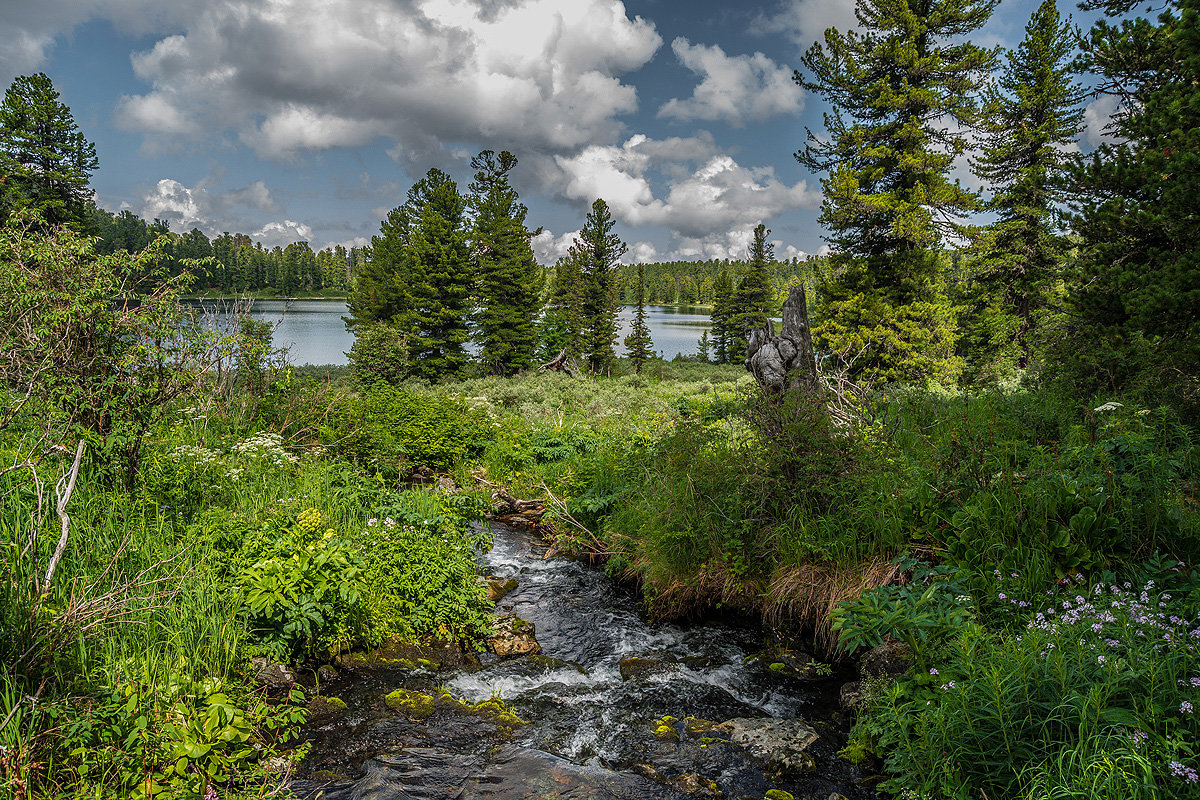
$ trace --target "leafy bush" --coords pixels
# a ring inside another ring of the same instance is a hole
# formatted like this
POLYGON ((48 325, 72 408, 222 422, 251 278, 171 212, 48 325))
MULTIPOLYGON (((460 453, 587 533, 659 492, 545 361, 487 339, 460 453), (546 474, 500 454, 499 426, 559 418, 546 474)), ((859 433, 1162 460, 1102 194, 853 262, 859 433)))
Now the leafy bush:
POLYGON ((424 395, 411 390, 375 385, 335 409, 326 432, 327 441, 339 451, 388 478, 394 479, 418 467, 439 471, 449 470, 468 454, 480 451, 485 443, 485 429, 480 412, 473 409, 461 398, 448 395, 424 395))

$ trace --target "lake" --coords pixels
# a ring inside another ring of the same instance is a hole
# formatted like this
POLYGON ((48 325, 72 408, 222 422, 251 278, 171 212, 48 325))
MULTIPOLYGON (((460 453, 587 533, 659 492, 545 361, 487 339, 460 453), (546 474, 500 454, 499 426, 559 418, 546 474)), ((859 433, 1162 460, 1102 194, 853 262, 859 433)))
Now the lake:
MULTIPOLYGON (((252 307, 251 316, 275 325, 274 346, 289 348, 288 361, 295 365, 344 365, 348 363, 346 353, 354 343, 354 336, 346 331, 342 318, 348 313, 346 302, 342 300, 257 300, 252 307)), ((705 330, 711 329, 708 309, 690 307, 646 306, 646 313, 654 350, 668 360, 678 353, 688 356, 696 354, 698 341, 705 330)), ((623 339, 629 333, 634 311, 634 307, 626 306, 619 310, 618 355, 625 355, 623 339)))

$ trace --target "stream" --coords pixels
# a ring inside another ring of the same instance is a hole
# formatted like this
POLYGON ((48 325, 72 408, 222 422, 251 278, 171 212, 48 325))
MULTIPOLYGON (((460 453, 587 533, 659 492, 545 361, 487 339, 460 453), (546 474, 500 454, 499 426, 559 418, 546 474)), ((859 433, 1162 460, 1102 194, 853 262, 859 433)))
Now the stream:
POLYGON ((497 602, 497 613, 512 613, 532 624, 543 654, 501 659, 484 653, 482 663, 453 667, 376 665, 371 670, 343 670, 320 693, 346 702, 347 710, 329 721, 312 721, 306 734, 312 748, 291 787, 300 797, 331 800, 405 800, 421 798, 620 798, 624 799, 702 797, 763 798, 772 788, 813 800, 875 798, 867 774, 836 756, 847 729, 838 711, 838 687, 854 675, 797 673, 760 654, 766 643, 760 627, 721 621, 658 624, 647 621, 636 595, 584 561, 560 557, 544 558, 545 544, 527 534, 495 525, 493 549, 480 557, 483 572, 500 579, 515 578, 517 587, 497 602), (441 689, 472 704, 497 696, 527 724, 510 729, 451 705, 418 722, 388 709, 383 697, 398 687, 436 695, 441 689), (757 738, 757 726, 817 736, 805 751, 805 768, 770 759, 748 742, 737 743, 737 724, 757 738), (720 722, 735 719, 735 728, 709 728, 703 721, 720 722))

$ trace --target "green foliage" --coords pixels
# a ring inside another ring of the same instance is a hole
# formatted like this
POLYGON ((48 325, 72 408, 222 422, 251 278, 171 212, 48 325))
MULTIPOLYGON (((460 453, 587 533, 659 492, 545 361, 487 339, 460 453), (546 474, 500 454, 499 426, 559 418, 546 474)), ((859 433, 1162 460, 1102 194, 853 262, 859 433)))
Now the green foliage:
POLYGON ((52 777, 59 787, 75 796, 115 796, 169 800, 202 797, 209 793, 234 794, 240 789, 265 789, 273 783, 264 766, 286 746, 304 720, 303 695, 297 690, 279 706, 245 691, 229 694, 237 686, 226 686, 216 679, 197 681, 173 675, 163 681, 125 681, 96 695, 79 708, 67 703, 54 703, 46 712, 59 730, 51 750, 58 768, 52 777))
POLYGON ((392 385, 398 385, 410 373, 409 354, 406 336, 402 328, 387 322, 366 322, 355 327, 355 341, 347 355, 352 368, 355 382, 362 389, 378 381, 392 385))
POLYGON ((4 176, 0 193, 0 222, 6 221, 14 212, 25 209, 33 210, 48 227, 67 224, 82 230, 87 218, 87 209, 91 201, 88 185, 91 173, 99 167, 94 143, 88 141, 79 130, 69 108, 61 102, 50 78, 42 73, 14 78, 0 105, 0 175, 4 176))
POLYGON ((41 234, 34 219, 20 214, 0 229, 0 297, 6 298, 0 311, 0 349, 6 356, 0 367, 0 382, 27 392, 43 405, 52 439, 73 435, 88 439, 96 462, 132 487, 136 478, 143 443, 152 426, 166 414, 170 403, 194 390, 203 371, 229 352, 233 340, 197 328, 179 301, 187 277, 168 278, 160 264, 161 242, 136 254, 98 255, 93 242, 62 226, 41 234))
POLYGON ((1025 610, 1022 630, 996 635, 968 625, 938 663, 903 678, 877 701, 861 725, 869 729, 893 776, 883 788, 931 798, 1002 797, 1197 797, 1195 744, 1200 728, 1194 706, 1200 699, 1200 659, 1193 644, 1200 626, 1195 616, 1196 575, 1152 569, 1158 579, 1105 576, 1092 588, 1082 581, 1065 582, 1045 603, 1025 610))
POLYGON ((902 559, 900 565, 904 570, 912 569, 906 584, 879 587, 837 608, 833 616, 833 628, 839 635, 839 645, 851 652, 863 647, 875 647, 883 642, 885 636, 903 640, 908 646, 918 667, 925 668, 947 643, 964 632, 974 620, 974 610, 965 586, 955 569, 902 559))
POLYGON ((1197 57, 1200 28, 1195 0, 1174 0, 1163 5, 1156 18, 1137 15, 1135 3, 1098 0, 1085 6, 1114 16, 1097 21, 1083 42, 1085 60, 1120 103, 1110 132, 1121 141, 1101 144, 1087 159, 1078 159, 1074 176, 1078 193, 1072 225, 1082 239, 1070 327, 1061 332, 1055 360, 1086 390, 1149 386, 1194 420, 1200 407, 1200 254, 1194 228, 1200 194, 1195 154, 1200 151, 1200 111, 1194 99, 1200 70, 1197 57))
POLYGON ((319 534, 310 524, 314 514, 319 518, 320 513, 313 509, 302 515, 295 528, 274 538, 265 557, 255 562, 234 578, 242 593, 249 631, 275 659, 290 661, 296 656, 338 652, 362 641, 363 621, 364 559, 330 528, 319 534))
POLYGON ((476 338, 480 345, 480 360, 493 374, 507 375, 532 366, 535 341, 535 321, 541 306, 540 295, 544 274, 534 258, 530 242, 531 233, 525 227, 526 207, 518 201, 516 192, 509 182, 508 175, 518 161, 511 153, 484 150, 472 160, 472 168, 478 171, 470 188, 472 213, 471 243, 475 251, 479 308, 476 315, 476 338))
POLYGON ((372 470, 392 479, 419 467, 440 471, 448 471, 467 454, 481 449, 485 436, 482 420, 462 398, 447 394, 426 395, 407 388, 375 385, 363 391, 357 398, 338 405, 328 421, 328 435, 338 450, 372 470))
POLYGON ((967 149, 967 136, 947 131, 947 118, 969 127, 977 115, 977 90, 994 56, 963 38, 984 24, 995 4, 992 0, 938 0, 928 3, 859 0, 855 8, 860 28, 844 33, 832 29, 801 58, 809 77, 796 73, 796 82, 828 99, 834 109, 823 116, 828 138, 809 132, 807 144, 797 157, 810 170, 827 170, 821 218, 835 251, 832 270, 818 288, 825 307, 822 322, 813 329, 821 346, 852 364, 853 373, 895 379, 946 381, 956 376, 953 360, 954 316, 945 297, 935 251, 944 233, 956 227, 946 221, 976 208, 976 197, 948 177, 954 159, 967 149))
POLYGON ((752 329, 769 327, 771 318, 779 311, 770 283, 769 266, 774 259, 773 244, 766 241, 771 232, 761 222, 753 231, 747 266, 732 300, 733 316, 729 323, 733 327, 737 341, 731 348, 740 354, 746 352, 752 329))

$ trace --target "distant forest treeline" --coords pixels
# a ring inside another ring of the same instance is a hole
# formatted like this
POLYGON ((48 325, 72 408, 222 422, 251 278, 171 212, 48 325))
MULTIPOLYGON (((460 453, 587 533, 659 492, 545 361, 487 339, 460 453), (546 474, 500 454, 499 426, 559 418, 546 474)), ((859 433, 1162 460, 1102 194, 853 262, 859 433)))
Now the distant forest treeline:
MULTIPOLYGON (((225 232, 213 239, 197 228, 184 233, 170 231, 169 222, 158 219, 148 222, 127 209, 115 214, 99 208, 93 208, 92 230, 99 238, 97 250, 107 255, 121 249, 136 254, 161 234, 169 237, 166 260, 174 274, 183 271, 185 260, 201 260, 202 267, 194 270, 194 292, 267 292, 290 296, 305 292, 348 294, 358 267, 370 257, 370 248, 337 246, 316 251, 305 241, 268 249, 245 234, 225 232)), ((644 267, 646 304, 711 305, 714 299, 714 285, 722 268, 739 277, 744 271, 747 261, 724 259, 646 263, 644 267)), ((803 282, 810 290, 821 259, 810 257, 809 261, 795 258, 770 262, 769 277, 777 308, 781 306, 790 286, 803 282)), ((636 305, 637 265, 623 265, 617 268, 617 300, 622 305, 636 305)), ((547 267, 548 279, 554 270, 547 267)))

